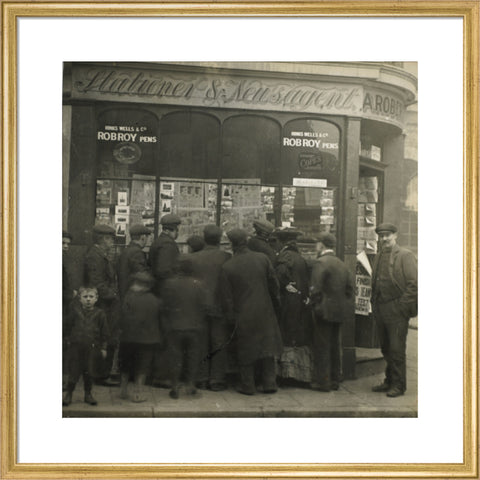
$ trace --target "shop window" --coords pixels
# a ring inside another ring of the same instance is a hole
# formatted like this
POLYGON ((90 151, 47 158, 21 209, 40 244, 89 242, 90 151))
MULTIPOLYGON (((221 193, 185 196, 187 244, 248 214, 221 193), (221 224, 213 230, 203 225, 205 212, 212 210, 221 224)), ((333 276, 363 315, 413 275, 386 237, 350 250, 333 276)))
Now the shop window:
POLYGON ((162 177, 188 177, 194 179, 210 178, 215 180, 218 175, 218 161, 220 126, 218 120, 209 115, 196 112, 187 111, 171 113, 163 117, 160 123, 160 134, 158 168, 158 174, 162 177))
POLYGON ((222 157, 222 177, 228 179, 258 179, 259 184, 279 184, 280 133, 280 126, 273 120, 265 117, 253 115, 243 115, 231 118, 225 121, 223 129, 222 157))
POLYGON ((117 246, 129 244, 129 226, 135 224, 143 224, 153 229, 155 206, 155 168, 158 145, 158 120, 154 115, 146 111, 128 108, 106 110, 98 116, 96 137, 97 145, 97 168, 95 224, 107 224, 116 230, 115 242, 117 246))
POLYGON ((338 127, 329 122, 307 118, 294 120, 287 123, 283 129, 282 150, 281 182, 286 185, 292 185, 295 178, 313 178, 325 180, 328 187, 339 186, 340 166, 339 154, 340 146, 340 132, 338 127))

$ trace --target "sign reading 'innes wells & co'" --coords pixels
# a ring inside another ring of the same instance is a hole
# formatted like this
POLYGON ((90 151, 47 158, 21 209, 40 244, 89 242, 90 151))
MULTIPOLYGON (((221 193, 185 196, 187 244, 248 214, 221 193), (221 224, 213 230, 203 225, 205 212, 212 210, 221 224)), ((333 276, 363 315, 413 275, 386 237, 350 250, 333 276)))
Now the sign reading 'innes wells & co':
POLYGON ((403 121, 404 104, 401 98, 392 95, 384 96, 364 90, 363 86, 354 84, 268 78, 254 78, 238 75, 232 76, 214 73, 173 72, 169 71, 78 64, 72 66, 72 98, 77 99, 194 106, 200 107, 233 108, 317 113, 338 115, 365 116, 401 125, 403 121))

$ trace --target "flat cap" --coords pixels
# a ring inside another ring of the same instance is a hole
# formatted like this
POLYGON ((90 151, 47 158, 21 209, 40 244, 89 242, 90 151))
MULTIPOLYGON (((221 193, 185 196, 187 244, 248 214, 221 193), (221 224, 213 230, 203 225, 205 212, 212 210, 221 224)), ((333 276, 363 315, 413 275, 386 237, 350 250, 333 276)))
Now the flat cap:
POLYGON ((203 232, 204 238, 207 242, 211 240, 215 241, 219 241, 221 239, 222 235, 222 229, 216 225, 214 224, 210 224, 205 226, 203 232))
POLYGON ((278 228, 274 230, 271 234, 273 236, 278 238, 283 241, 287 240, 291 240, 295 239, 301 235, 302 235, 302 232, 297 229, 293 227, 284 227, 282 228, 278 228))
POLYGON ((131 278, 135 281, 144 284, 149 285, 153 285, 155 282, 155 280, 152 274, 151 274, 147 271, 141 271, 133 274, 131 278))
POLYGON ((194 252, 200 251, 204 248, 205 244, 204 238, 198 235, 191 235, 191 236, 187 238, 186 242, 192 250, 194 252))
POLYGON ((237 245, 246 244, 247 240, 247 232, 244 230, 236 228, 231 230, 227 232, 227 236, 231 242, 232 244, 237 245))
POLYGON ((151 230, 142 224, 135 224, 130 227, 130 235, 147 235, 152 233, 151 230))
POLYGON ((383 223, 376 227, 375 231, 378 235, 381 232, 388 232, 395 233, 399 230, 397 228, 394 224, 388 223, 383 223))
POLYGON ((115 235, 115 229, 105 224, 97 224, 99 225, 94 225, 93 230, 93 232, 97 234, 108 235, 115 235))
POLYGON ((181 220, 180 217, 174 214, 167 214, 163 216, 162 215, 160 222, 163 225, 169 225, 173 226, 181 224, 181 220))
POLYGON ((262 219, 258 220, 254 220, 253 222, 253 226, 256 231, 259 232, 266 234, 270 234, 274 229, 274 225, 270 222, 266 220, 260 220, 262 219))
POLYGON ((318 237, 318 241, 322 243, 328 248, 332 248, 333 249, 336 245, 336 238, 333 234, 326 232, 322 232, 318 237))
POLYGON ((65 230, 63 230, 62 233, 62 238, 69 238, 71 240, 73 239, 72 235, 68 232, 65 230))

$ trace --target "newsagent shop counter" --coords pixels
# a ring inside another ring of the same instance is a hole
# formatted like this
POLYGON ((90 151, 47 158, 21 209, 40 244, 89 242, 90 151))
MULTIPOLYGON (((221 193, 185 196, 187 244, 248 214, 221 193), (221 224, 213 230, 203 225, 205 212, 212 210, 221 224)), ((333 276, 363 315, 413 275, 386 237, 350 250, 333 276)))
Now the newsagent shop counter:
MULTIPOLYGON (((238 227, 252 231, 253 219, 266 218, 277 226, 295 226, 311 239, 324 230, 334 233, 338 240, 337 254, 356 273, 358 253, 374 254, 376 247, 374 227, 384 219, 399 224, 405 187, 402 183, 404 163, 405 109, 416 97, 416 78, 398 66, 372 63, 232 63, 226 64, 174 63, 75 63, 64 64, 63 119, 63 225, 73 235, 72 252, 77 264, 72 269, 72 276, 80 282, 81 256, 91 242, 92 226, 97 223, 107 223, 116 229, 117 252, 129 241, 129 225, 142 222, 158 235, 161 216, 174 212, 182 218, 178 241, 182 250, 189 235, 200 234, 206 224, 215 223, 225 231, 238 227)), ((343 334, 345 378, 354 376, 355 354, 355 321, 353 317, 350 325, 345 325, 343 334)), ((312 244, 304 243, 304 254, 313 256, 312 244)))

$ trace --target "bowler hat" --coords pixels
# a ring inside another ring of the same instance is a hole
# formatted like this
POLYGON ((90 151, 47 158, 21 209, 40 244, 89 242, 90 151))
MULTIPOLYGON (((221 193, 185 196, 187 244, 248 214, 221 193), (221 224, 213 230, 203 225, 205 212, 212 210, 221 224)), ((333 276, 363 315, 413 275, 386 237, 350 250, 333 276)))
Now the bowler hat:
POLYGON ((247 240, 247 232, 244 230, 236 228, 231 230, 226 234, 233 245, 237 245, 246 244, 247 240))
POLYGON ((160 222, 163 226, 175 226, 180 225, 181 221, 180 217, 174 214, 167 214, 163 216, 162 215, 160 222))
POLYGON ((388 223, 383 223, 376 227, 375 231, 378 235, 381 232, 388 232, 395 233, 399 230, 397 228, 394 224, 388 223))
POLYGON ((115 235, 115 229, 114 229, 108 225, 104 224, 97 224, 99 225, 94 225, 93 230, 94 233, 104 235, 115 235))
POLYGON ((274 229, 274 225, 270 222, 266 220, 258 219, 260 220, 254 220, 253 223, 254 228, 257 232, 266 234, 270 234, 274 229))
POLYGON ((191 236, 187 238, 186 242, 192 250, 194 252, 200 251, 204 248, 205 244, 204 238, 198 235, 191 235, 191 236))
POLYGON ((134 236, 139 235, 148 235, 152 232, 147 227, 142 224, 135 224, 130 227, 130 235, 134 236))
POLYGON ((330 248, 334 248, 336 244, 336 238, 333 234, 326 232, 322 232, 318 237, 318 241, 322 243, 325 247, 330 248))

